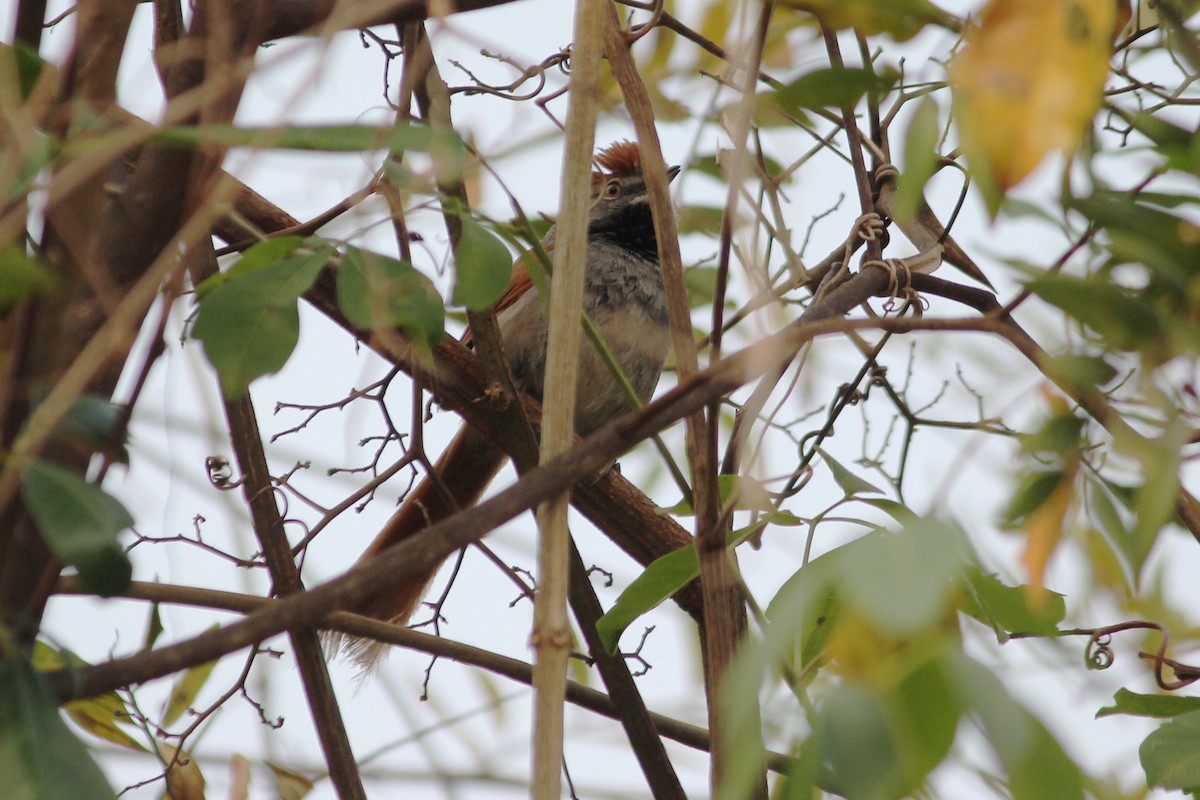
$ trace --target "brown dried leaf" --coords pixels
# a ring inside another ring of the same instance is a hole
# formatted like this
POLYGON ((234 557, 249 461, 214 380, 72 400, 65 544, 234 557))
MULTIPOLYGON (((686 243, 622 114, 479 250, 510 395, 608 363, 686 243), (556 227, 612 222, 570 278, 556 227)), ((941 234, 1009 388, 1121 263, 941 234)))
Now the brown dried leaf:
POLYGON ((172 745, 160 741, 158 747, 160 756, 169 767, 166 775, 167 791, 163 796, 172 800, 205 800, 205 780, 195 759, 185 750, 178 750, 172 745))

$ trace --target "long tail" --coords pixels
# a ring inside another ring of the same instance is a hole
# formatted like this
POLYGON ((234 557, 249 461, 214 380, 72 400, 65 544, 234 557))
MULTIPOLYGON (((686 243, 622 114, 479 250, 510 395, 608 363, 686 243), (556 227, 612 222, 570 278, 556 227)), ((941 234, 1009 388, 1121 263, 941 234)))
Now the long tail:
MULTIPOLYGON (((495 443, 467 426, 463 426, 434 466, 445 491, 428 477, 424 478, 387 523, 360 558, 360 563, 375 557, 389 548, 419 533, 428 527, 477 502, 505 462, 506 455, 495 443)), ((350 610, 380 620, 402 625, 412 616, 441 565, 440 561, 428 570, 397 583, 350 610)), ((369 639, 332 637, 330 643, 336 651, 341 644, 354 664, 369 672, 386 651, 386 646, 369 639)))

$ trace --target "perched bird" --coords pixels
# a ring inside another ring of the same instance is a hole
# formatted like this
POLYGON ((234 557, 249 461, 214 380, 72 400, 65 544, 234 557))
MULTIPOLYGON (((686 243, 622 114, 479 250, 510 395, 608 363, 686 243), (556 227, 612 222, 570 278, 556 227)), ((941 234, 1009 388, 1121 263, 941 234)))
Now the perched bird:
MULTIPOLYGON (((583 305, 639 397, 646 402, 655 388, 669 348, 668 318, 657 253, 657 243, 639 151, 634 143, 623 140, 599 152, 594 161, 601 169, 592 173, 583 305)), ((496 443, 465 424, 434 466, 452 501, 427 476, 410 494, 360 558, 362 563, 478 500, 506 461, 507 456, 496 443)), ((543 392, 548 332, 548 318, 527 271, 519 262, 510 284, 496 307, 502 343, 518 388, 540 400, 543 392)), ((596 350, 585 340, 581 348, 575 423, 578 434, 586 435, 631 408, 630 403, 596 350)), ((440 565, 390 586, 351 611, 402 625, 413 615, 440 565)), ((369 670, 384 652, 384 646, 370 640, 351 639, 345 645, 352 661, 369 670)), ((554 247, 555 232, 552 227, 542 242, 548 251, 554 247)), ((674 179, 680 168, 670 167, 667 179, 674 179)))

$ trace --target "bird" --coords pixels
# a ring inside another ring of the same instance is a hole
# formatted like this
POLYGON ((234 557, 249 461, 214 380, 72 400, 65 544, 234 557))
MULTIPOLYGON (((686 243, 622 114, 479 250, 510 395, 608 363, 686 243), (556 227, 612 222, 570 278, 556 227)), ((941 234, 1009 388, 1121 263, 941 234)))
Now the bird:
MULTIPOLYGON (((640 151, 634 142, 618 141, 596 153, 591 180, 583 306, 641 401, 648 401, 657 384, 670 347, 667 308, 659 264, 657 242, 640 151)), ((465 507, 477 503, 508 458, 500 445, 464 424, 434 465, 441 487, 428 475, 413 489, 358 560, 364 563, 465 507)), ((526 268, 519 259, 508 287, 495 306, 503 347, 517 387, 540 401, 543 393, 549 319, 526 268)), ((583 437, 633 407, 595 348, 585 341, 580 349, 575 429, 583 437)), ((348 610, 395 624, 406 624, 413 615, 442 564, 437 564, 424 572, 388 587, 348 610)), ((364 674, 374 669, 387 647, 373 640, 349 637, 335 643, 364 674)), ((553 250, 556 230, 552 226, 541 242, 548 252, 553 250)), ((668 167, 667 178, 672 181, 681 168, 668 167)))

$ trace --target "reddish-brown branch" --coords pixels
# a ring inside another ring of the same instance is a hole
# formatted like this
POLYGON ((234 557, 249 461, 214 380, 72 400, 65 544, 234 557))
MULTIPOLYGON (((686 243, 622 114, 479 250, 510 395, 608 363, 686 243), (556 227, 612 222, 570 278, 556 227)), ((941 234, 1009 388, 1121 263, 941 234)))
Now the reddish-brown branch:
POLYGON ((46 0, 20 0, 14 25, 13 41, 22 43, 27 45, 35 51, 39 49, 41 40, 46 9, 46 0))
MULTIPOLYGON (((795 324, 693 376, 642 409, 618 419, 577 444, 574 448, 526 475, 513 486, 478 505, 462 511, 325 584, 286 599, 235 624, 167 647, 47 678, 59 699, 87 696, 160 677, 253 645, 281 632, 301 626, 318 624, 326 613, 363 601, 381 587, 426 571, 459 548, 475 542, 491 530, 569 486, 586 483, 627 448, 676 423, 681 418, 754 379, 781 360, 790 361, 798 349, 816 337, 851 330, 878 329, 896 331, 973 331, 1012 336, 1004 324, 991 319, 951 320, 894 318, 795 324)), ((407 360, 406 354, 391 354, 399 361, 407 360)))
MULTIPOLYGON (((390 644, 476 667, 527 685, 531 684, 532 666, 525 662, 452 640, 346 612, 333 612, 323 621, 329 629, 351 635, 376 639, 390 644)), ((278 601, 256 596, 195 587, 135 581, 122 596, 131 599, 159 603, 180 604, 244 614, 265 608, 278 601)), ((653 712, 648 712, 656 731, 660 736, 692 748, 707 751, 711 745, 708 730, 653 712)), ((567 698, 569 702, 611 719, 618 719, 617 701, 601 692, 569 680, 567 698)), ((86 596, 75 577, 62 577, 55 587, 56 594, 86 596)), ((777 753, 768 753, 768 767, 774 771, 783 772, 791 760, 777 753)))
MULTIPOLYGON (((491 403, 482 402, 487 385, 474 354, 456 342, 448 340, 434 348, 434 368, 432 372, 407 354, 398 359, 366 332, 355 329, 343 315, 337 303, 336 282, 331 273, 324 273, 305 298, 346 331, 368 343, 411 375, 425 374, 425 384, 441 406, 462 415, 468 422, 507 446, 511 446, 504 431, 513 430, 500 421, 491 403)), ((644 566, 657 558, 692 543, 692 537, 671 518, 661 514, 653 502, 614 470, 610 470, 600 478, 574 488, 571 501, 602 531, 629 555, 644 566)), ((240 185, 235 204, 239 216, 267 233, 297 225, 295 219, 247 187, 240 185)), ((676 602, 697 620, 702 617, 698 587, 684 588, 675 598, 676 602)), ((245 238, 246 232, 227 219, 218 225, 216 233, 225 240, 245 238)), ((526 409, 533 419, 540 419, 537 403, 525 398, 526 409)))
POLYGON ((396 25, 423 21, 433 16, 429 7, 436 6, 446 14, 458 13, 503 5, 513 0, 456 0, 444 3, 432 3, 427 0, 357 0, 351 3, 340 0, 274 0, 263 4, 265 17, 261 35, 263 42, 301 34, 316 35, 328 35, 335 32, 389 24, 396 25))
MULTIPOLYGON (((720 743, 718 688, 720 679, 737 643, 744 624, 744 609, 734 586, 725 539, 716 528, 719 512, 719 493, 717 489, 715 435, 716 415, 710 407, 708 419, 700 406, 686 418, 686 447, 693 480, 691 500, 696 511, 697 550, 701 567, 700 591, 705 614, 701 634, 710 730, 720 743), (714 539, 720 540, 716 548, 711 545, 714 539)), ((675 357, 681 382, 685 382, 698 372, 698 363, 675 226, 664 177, 665 169, 649 96, 630 53, 626 34, 621 28, 613 6, 606 7, 604 40, 605 52, 635 126, 648 175, 648 187, 655 224, 675 357)), ((713 787, 720 776, 719 747, 712 763, 713 787)))
MULTIPOLYGON (((248 393, 237 399, 225 402, 226 415, 239 467, 243 476, 243 489, 252 517, 254 531, 259 541, 272 578, 274 595, 285 596, 305 591, 293 557, 276 501, 274 485, 268 469, 256 416, 248 393)), ((331 780, 341 798, 367 798, 365 793, 316 631, 308 628, 290 631, 302 683, 314 720, 314 725, 326 759, 331 780)))
MULTIPOLYGON (((17 310, 12 341, 8 343, 4 379, 7 385, 0 395, 0 449, 10 453, 32 410, 30 396, 35 386, 54 385, 104 322, 105 313, 117 302, 119 293, 112 276, 90 258, 95 246, 94 214, 106 202, 102 179, 98 176, 66 194, 50 192, 41 250, 56 272, 57 284, 55 292, 29 300, 17 310)), ((72 127, 71 112, 76 109, 95 115, 97 129, 116 109, 116 77, 134 6, 126 0, 103 10, 97 2, 80 10, 74 46, 49 123, 55 133, 65 135, 72 127)), ((31 641, 39 625, 48 591, 59 567, 11 482, 0 496, 0 617, 18 625, 21 639, 31 641)), ((53 442, 39 454, 63 467, 83 473, 91 454, 53 442)), ((107 397, 115 385, 120 365, 101 369, 89 388, 107 397)), ((25 26, 40 13, 35 4, 22 5, 25 26)))

